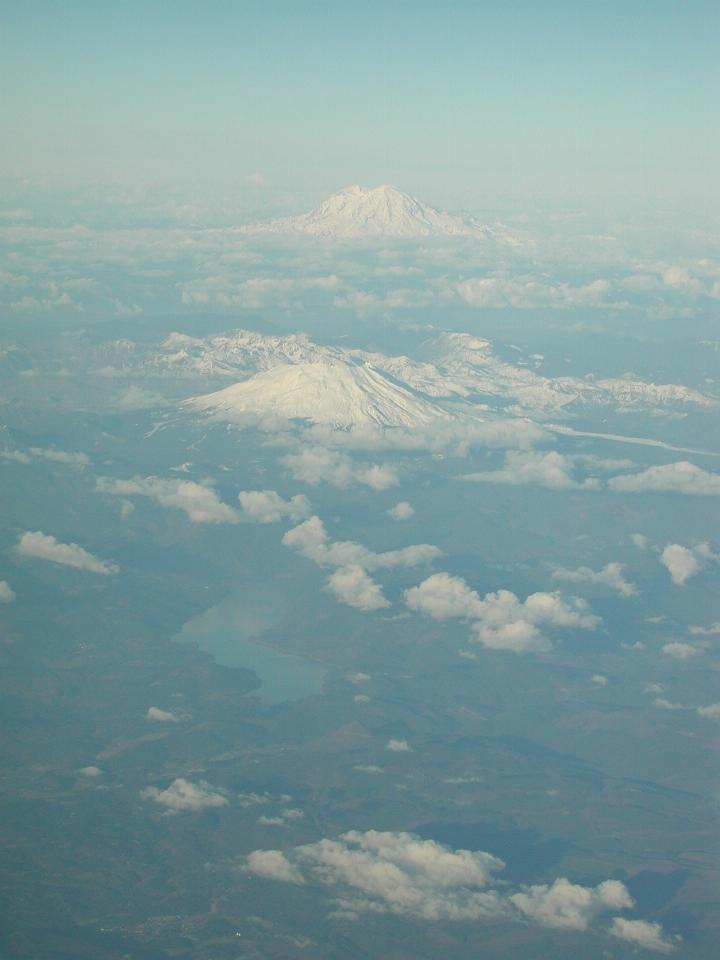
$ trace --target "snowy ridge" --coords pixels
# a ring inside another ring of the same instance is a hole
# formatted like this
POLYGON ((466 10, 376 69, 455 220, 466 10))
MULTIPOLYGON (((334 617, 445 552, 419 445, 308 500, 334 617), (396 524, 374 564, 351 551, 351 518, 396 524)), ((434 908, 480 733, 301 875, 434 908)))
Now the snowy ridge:
POLYGON ((299 419, 328 424, 341 428, 371 424, 385 427, 425 425, 438 419, 449 418, 449 414, 433 403, 418 397, 405 387, 393 383, 368 364, 318 361, 309 363, 283 364, 264 371, 249 379, 214 393, 188 401, 189 406, 231 420, 249 415, 270 416, 285 419, 299 419))
POLYGON ((385 185, 367 190, 355 184, 332 195, 313 211, 296 217, 281 218, 265 223, 254 224, 244 228, 247 232, 288 234, 299 233, 322 238, 351 239, 371 239, 377 237, 415 238, 440 237, 470 237, 511 245, 519 245, 519 239, 501 225, 489 226, 473 218, 466 218, 439 211, 392 186, 385 185))
POLYGON ((254 415, 304 419, 346 427, 358 425, 406 426, 419 425, 464 414, 472 416, 497 407, 528 418, 545 419, 581 405, 648 408, 663 405, 716 406, 718 402, 693 389, 678 384, 654 384, 630 378, 601 378, 545 377, 526 366, 509 363, 496 354, 490 341, 465 333, 443 333, 422 345, 423 360, 314 343, 306 335, 268 336, 241 329, 233 333, 204 339, 173 334, 165 340, 162 352, 145 360, 158 373, 240 382, 186 402, 188 407, 230 419, 254 415))

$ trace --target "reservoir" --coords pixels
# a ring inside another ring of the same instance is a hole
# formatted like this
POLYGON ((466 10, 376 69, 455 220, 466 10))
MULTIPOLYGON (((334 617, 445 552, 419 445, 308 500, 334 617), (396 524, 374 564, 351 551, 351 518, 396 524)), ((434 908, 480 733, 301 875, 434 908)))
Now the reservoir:
POLYGON ((238 591, 184 624, 180 632, 174 639, 179 642, 194 642, 220 665, 251 670, 258 676, 262 686, 251 693, 269 704, 302 699, 321 692, 326 669, 316 662, 302 657, 283 653, 263 644, 259 640, 280 627, 286 615, 285 605, 281 596, 269 596, 269 591, 260 586, 238 591))

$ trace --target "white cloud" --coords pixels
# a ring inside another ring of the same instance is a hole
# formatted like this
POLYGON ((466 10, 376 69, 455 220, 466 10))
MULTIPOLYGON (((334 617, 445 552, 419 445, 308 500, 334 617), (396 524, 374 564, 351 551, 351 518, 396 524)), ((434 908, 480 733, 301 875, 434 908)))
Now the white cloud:
POLYGON ((240 518, 239 513, 221 501, 217 494, 210 486, 192 481, 179 479, 164 479, 153 477, 144 478, 136 476, 130 480, 114 480, 110 478, 97 478, 96 489, 101 493, 114 496, 145 496, 164 507, 182 510, 193 523, 237 523, 240 518))
POLYGON ((16 594, 7 581, 1 579, 0 584, 0 603, 5 604, 10 603, 15 600, 16 594))
POLYGON ((281 851, 275 850, 258 850, 248 854, 247 865, 251 871, 262 878, 302 885, 305 881, 300 871, 287 860, 281 851))
POLYGON ((677 702, 668 701, 666 698, 657 698, 654 700, 654 704, 657 708, 672 711, 680 711, 689 709, 683 705, 677 702))
POLYGON ((352 830, 336 840, 325 839, 287 851, 256 851, 247 858, 247 867, 258 875, 297 884, 312 882, 332 889, 337 895, 337 904, 345 914, 372 913, 389 913, 426 920, 471 920, 502 915, 505 911, 497 892, 484 890, 494 873, 505 865, 502 861, 488 853, 463 850, 454 851, 430 840, 422 840, 410 834, 372 831, 362 833, 352 830))
POLYGON ((141 797, 166 807, 168 812, 173 813, 202 810, 206 808, 224 806, 228 804, 227 797, 205 781, 193 783, 183 778, 177 778, 166 789, 162 791, 155 787, 149 787, 141 791, 141 797))
POLYGON ((281 543, 321 566, 338 568, 328 577, 325 589, 334 594, 339 601, 363 610, 374 610, 388 607, 389 603, 382 593, 380 586, 371 579, 366 571, 375 569, 418 565, 430 562, 441 554, 437 547, 425 544, 412 545, 398 550, 376 553, 353 541, 331 541, 320 518, 314 516, 285 533, 281 543))
POLYGON ((357 464, 346 454, 316 446, 303 448, 299 453, 286 455, 281 462, 289 467, 294 478, 311 485, 326 483, 341 488, 354 484, 368 485, 372 490, 381 491, 399 483, 396 469, 392 466, 375 464, 357 464))
POLYGON ((607 677, 599 674, 594 674, 596 675, 591 676, 591 682, 598 686, 603 687, 607 685, 609 681, 607 677))
POLYGON ((310 512, 310 503, 304 495, 295 495, 287 502, 274 491, 270 490, 254 491, 242 491, 237 495, 245 517, 252 521, 260 523, 271 523, 276 522, 284 518, 288 518, 296 522, 305 518, 310 512))
POLYGON ((148 710, 146 716, 147 719, 155 721, 176 723, 180 722, 179 718, 173 713, 151 705, 148 710))
POLYGON ((386 511, 391 518, 398 521, 405 520, 411 518, 415 513, 414 509, 408 501, 400 501, 391 508, 386 511))
POLYGON ((494 308, 512 307, 516 309, 531 309, 550 305, 559 308, 567 308, 577 306, 623 306, 624 302, 610 303, 606 298, 610 290, 610 283, 604 279, 597 279, 587 284, 574 287, 566 283, 550 283, 531 277, 516 278, 496 277, 471 278, 458 283, 455 289, 460 298, 470 306, 494 308))
POLYGON ((610 930, 610 934, 636 946, 664 953, 672 952, 678 945, 668 939, 659 923, 615 917, 610 930))
POLYGON ((720 720, 720 703, 715 703, 707 706, 697 708, 698 715, 705 718, 715 720, 720 720))
POLYGON ((386 745, 386 749, 391 752, 413 752, 412 748, 405 739, 389 739, 386 745))
POLYGON ((283 544, 297 551, 320 566, 358 566, 365 570, 371 570, 381 568, 410 567, 430 562, 442 554, 437 547, 426 544, 418 544, 395 550, 376 554, 355 541, 331 541, 320 518, 313 516, 287 532, 282 539, 283 544))
POLYGON ((96 778, 102 776, 103 772, 101 769, 96 766, 87 766, 78 769, 77 772, 79 774, 91 778, 96 778))
POLYGON ((600 480, 590 477, 579 483, 573 476, 575 458, 569 457, 554 451, 543 453, 531 451, 521 451, 509 450, 505 456, 505 464, 501 469, 462 475, 459 479, 477 482, 486 482, 513 485, 539 485, 557 490, 580 489, 597 489, 600 485, 600 480))
POLYGON ((648 537, 640 533, 634 533, 630 535, 631 542, 639 549, 644 550, 648 548, 650 542, 648 537))
POLYGON ((698 635, 715 636, 720 635, 720 620, 706 627, 697 625, 689 627, 689 632, 694 635, 698 635))
POLYGON ((536 424, 524 418, 508 418, 484 421, 466 421, 459 418, 454 422, 439 424, 435 423, 409 428, 398 427, 388 430, 376 425, 363 425, 340 431, 325 425, 318 424, 306 429, 304 435, 313 441, 326 446, 362 450, 419 450, 437 452, 447 451, 451 456, 466 457, 474 448, 512 448, 527 449, 540 442, 549 439, 549 434, 536 424))
POLYGON ((660 561, 669 572, 674 583, 680 586, 684 585, 686 581, 697 573, 700 569, 701 565, 696 555, 692 550, 677 544, 669 544, 664 549, 660 557, 660 561))
POLYGON ((639 473, 629 475, 613 477, 608 480, 608 487, 617 492, 639 493, 644 492, 674 492, 690 495, 720 495, 720 475, 705 470, 687 461, 681 461, 670 464, 650 467, 639 473))
POLYGON ((34 457, 81 468, 89 465, 91 461, 89 457, 83 453, 61 451, 54 448, 47 448, 31 447, 29 453, 34 457))
POLYGON ((666 643, 662 647, 662 653, 674 659, 684 660, 695 656, 701 652, 700 648, 689 643, 676 641, 666 643))
POLYGON ((633 907, 633 901, 627 889, 620 881, 607 880, 592 888, 570 883, 566 878, 558 878, 550 885, 536 885, 529 887, 527 891, 511 895, 509 899, 521 913, 544 926, 562 929, 586 930, 591 921, 603 912, 633 907))
POLYGON ((14 549, 20 556, 28 558, 43 559, 54 563, 92 572, 102 575, 108 575, 116 573, 119 569, 116 564, 108 561, 102 561, 75 543, 65 544, 60 542, 53 536, 38 531, 23 533, 14 549))
POLYGON ((617 562, 611 562, 599 571, 594 571, 588 567, 582 566, 574 570, 563 568, 557 568, 552 575, 554 579, 570 582, 587 582, 607 586, 624 597, 629 597, 637 594, 637 588, 623 576, 624 564, 617 562))
POLYGON ((417 586, 405 591, 405 601, 409 608, 438 620, 457 618, 472 621, 473 639, 488 648, 510 650, 517 653, 528 651, 543 652, 551 649, 551 642, 539 631, 539 626, 545 624, 554 627, 571 627, 583 629, 595 629, 601 621, 589 612, 587 604, 577 597, 564 602, 558 594, 539 592, 531 595, 523 602, 512 592, 504 590, 486 594, 483 599, 461 579, 442 572, 431 576, 417 586))
MULTIPOLYGON (((326 839, 285 850, 256 850, 247 857, 246 864, 249 871, 259 877, 298 885, 311 884, 326 887, 334 900, 337 914, 351 919, 367 913, 381 914, 386 913, 428 921, 464 921, 510 919, 535 922, 550 928, 583 931, 601 914, 632 908, 633 902, 627 888, 618 880, 607 880, 589 888, 560 878, 549 885, 530 886, 512 894, 493 889, 497 874, 505 867, 503 861, 487 852, 451 848, 404 832, 370 832, 349 831, 336 840, 326 839)), ((380 773, 377 767, 359 768, 368 772, 380 773)))
POLYGON ((361 566, 355 565, 350 565, 337 568, 327 579, 325 589, 332 594, 341 602, 353 607, 364 610, 376 610, 390 606, 389 601, 384 597, 380 585, 371 579, 361 566))

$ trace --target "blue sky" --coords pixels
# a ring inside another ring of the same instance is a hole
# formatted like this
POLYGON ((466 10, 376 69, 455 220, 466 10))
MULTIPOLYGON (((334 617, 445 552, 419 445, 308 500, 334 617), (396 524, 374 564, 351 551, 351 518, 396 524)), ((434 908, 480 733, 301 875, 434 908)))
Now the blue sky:
POLYGON ((714 2, 660 0, 437 3, 417 2, 202 2, 27 1, 5 5, 0 45, 3 127, 9 135, 0 174, 137 182, 242 184, 254 172, 286 191, 323 193, 352 182, 390 182, 448 203, 468 191, 477 195, 717 197, 720 7, 714 2))

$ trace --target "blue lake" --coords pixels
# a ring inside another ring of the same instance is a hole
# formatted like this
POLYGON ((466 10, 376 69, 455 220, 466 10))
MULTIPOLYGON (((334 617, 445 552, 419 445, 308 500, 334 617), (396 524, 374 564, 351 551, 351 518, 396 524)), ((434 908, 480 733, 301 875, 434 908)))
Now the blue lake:
POLYGON ((252 693, 270 704, 301 699, 321 692, 326 668, 311 660, 280 652, 260 642, 261 638, 280 625, 285 618, 286 610, 281 598, 265 596, 262 587, 233 594, 186 623, 174 640, 181 642, 194 642, 221 665, 252 670, 261 681, 261 687, 252 693))

